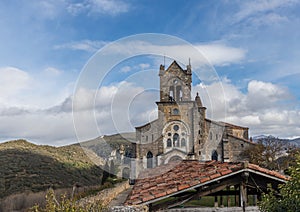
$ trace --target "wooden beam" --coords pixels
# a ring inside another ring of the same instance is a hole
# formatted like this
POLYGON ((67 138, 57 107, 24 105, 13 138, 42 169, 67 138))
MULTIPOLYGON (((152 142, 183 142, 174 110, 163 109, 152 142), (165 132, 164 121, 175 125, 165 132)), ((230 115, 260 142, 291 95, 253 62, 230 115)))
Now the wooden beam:
MULTIPOLYGON (((227 197, 227 207, 230 207, 230 195, 226 195, 227 197)), ((230 188, 231 187, 227 186, 227 192, 230 192, 230 188)))
POLYGON ((214 201, 214 207, 218 207, 218 196, 213 197, 215 198, 214 201))
POLYGON ((247 207, 247 191, 246 184, 242 182, 240 185, 240 204, 241 202, 240 206, 244 209, 242 210, 245 211, 245 207, 247 207))

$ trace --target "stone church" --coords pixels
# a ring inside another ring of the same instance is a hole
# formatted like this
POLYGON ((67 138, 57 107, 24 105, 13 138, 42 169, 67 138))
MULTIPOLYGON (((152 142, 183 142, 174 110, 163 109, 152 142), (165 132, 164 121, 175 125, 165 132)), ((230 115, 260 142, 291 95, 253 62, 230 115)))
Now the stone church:
POLYGON ((206 108, 202 103, 200 96, 197 93, 196 97, 191 97, 192 76, 192 72, 190 63, 184 70, 175 60, 166 70, 162 64, 159 71, 160 85, 160 99, 156 103, 158 107, 158 118, 155 120, 142 126, 136 127, 136 142, 134 146, 135 157, 134 161, 131 165, 131 177, 136 178, 141 171, 148 168, 151 168, 177 160, 192 159, 201 161, 214 160, 227 162, 243 160, 241 154, 246 147, 253 144, 248 137, 248 128, 227 123, 210 120, 206 116, 206 108))

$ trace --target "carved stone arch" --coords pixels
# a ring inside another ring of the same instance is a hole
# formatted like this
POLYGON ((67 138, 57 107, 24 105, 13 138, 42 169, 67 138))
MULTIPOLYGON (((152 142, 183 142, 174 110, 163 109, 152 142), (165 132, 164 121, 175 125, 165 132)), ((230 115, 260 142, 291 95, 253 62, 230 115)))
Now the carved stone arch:
POLYGON ((178 162, 183 160, 180 156, 176 155, 174 156, 172 156, 169 160, 168 162, 170 163, 171 162, 178 162))
POLYGON ((167 132, 169 127, 173 125, 177 125, 176 124, 184 127, 185 131, 188 137, 189 134, 190 136, 190 130, 187 124, 182 121, 178 120, 177 121, 173 121, 169 122, 166 124, 165 125, 162 131, 162 134, 165 135, 166 135, 167 132))

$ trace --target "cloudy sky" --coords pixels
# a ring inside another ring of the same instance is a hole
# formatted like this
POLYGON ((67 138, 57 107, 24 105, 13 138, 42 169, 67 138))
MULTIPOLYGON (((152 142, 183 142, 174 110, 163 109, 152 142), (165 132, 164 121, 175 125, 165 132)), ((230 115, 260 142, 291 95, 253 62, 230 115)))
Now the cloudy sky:
POLYGON ((157 115, 155 102, 158 98, 159 79, 157 75, 160 64, 164 63, 168 66, 174 58, 184 67, 190 57, 193 70, 199 72, 194 76, 192 93, 200 92, 203 103, 208 109, 208 117, 250 127, 250 136, 266 134, 287 138, 300 136, 300 87, 299 83, 300 79, 300 0, 279 0, 229 1, 225 0, 199 1, 168 0, 164 1, 112 0, 2 0, 0 6, 0 141, 21 138, 40 144, 62 145, 76 142, 78 134, 80 140, 92 138, 96 136, 118 132, 133 131, 135 127, 154 119, 157 115), (94 85, 90 87, 80 85, 80 81, 85 77, 83 73, 95 59, 101 60, 101 49, 124 54, 124 59, 105 72, 101 63, 92 64, 96 72, 89 72, 87 82, 94 85), (128 36, 133 36, 141 33, 155 33, 170 37, 170 39, 147 40, 147 34, 144 40, 126 40, 128 36), (201 68, 204 59, 210 65, 208 75, 201 68), (189 49, 189 44, 199 51, 203 58, 194 55, 189 49), (168 42, 174 38, 183 42, 168 42), (75 114, 72 108, 73 102, 76 109, 75 114))

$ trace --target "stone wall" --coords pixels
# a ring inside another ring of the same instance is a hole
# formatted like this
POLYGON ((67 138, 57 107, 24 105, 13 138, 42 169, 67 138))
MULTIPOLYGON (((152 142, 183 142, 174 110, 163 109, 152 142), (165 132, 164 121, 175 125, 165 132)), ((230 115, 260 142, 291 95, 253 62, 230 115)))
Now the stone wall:
POLYGON ((124 181, 126 182, 119 183, 113 186, 115 187, 107 189, 101 191, 94 196, 84 198, 80 200, 80 204, 84 205, 86 204, 93 203, 99 201, 101 201, 104 207, 108 206, 109 203, 119 194, 130 187, 129 183, 128 181, 124 181))

